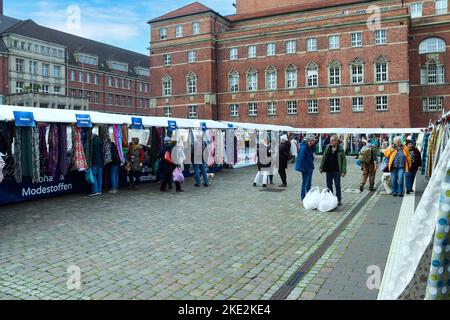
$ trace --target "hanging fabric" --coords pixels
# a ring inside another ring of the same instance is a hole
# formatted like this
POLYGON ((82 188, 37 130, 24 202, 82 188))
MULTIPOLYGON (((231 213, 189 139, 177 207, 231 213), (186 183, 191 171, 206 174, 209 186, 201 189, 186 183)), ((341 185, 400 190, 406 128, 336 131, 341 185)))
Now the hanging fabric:
POLYGON ((32 156, 32 134, 31 127, 20 127, 22 137, 21 138, 21 168, 23 177, 33 177, 32 156))
POLYGON ((3 153, 0 152, 0 184, 4 179, 3 170, 6 165, 4 160, 3 159, 3 153))
POLYGON ((122 126, 120 125, 115 124, 114 126, 113 124, 113 134, 115 143, 119 156, 121 163, 125 162, 124 161, 124 155, 122 147, 122 126))
POLYGON ((39 180, 41 171, 40 170, 40 156, 39 131, 39 127, 31 127, 31 157, 32 175, 31 175, 33 183, 38 182, 39 180))
POLYGON ((39 144, 40 162, 39 164, 41 173, 47 173, 48 156, 47 141, 46 137, 47 135, 47 125, 43 124, 39 125, 39 144))
POLYGON ((22 181, 22 155, 21 151, 22 135, 22 131, 20 127, 16 127, 15 129, 14 136, 14 172, 15 180, 19 185, 22 181))
POLYGON ((123 124, 122 127, 122 146, 127 149, 128 149, 129 145, 128 136, 128 126, 127 124, 123 124))
POLYGON ((65 124, 58 124, 58 153, 57 172, 56 170, 57 177, 63 176, 67 176, 68 166, 69 166, 67 154, 67 125, 65 124))
POLYGON ((59 137, 58 126, 55 124, 51 124, 50 127, 49 137, 48 142, 49 146, 48 161, 48 165, 47 172, 49 176, 56 177, 57 173, 57 169, 59 154, 59 137))
POLYGON ((111 162, 112 160, 111 145, 111 141, 109 135, 109 129, 107 125, 104 125, 100 127, 100 138, 102 139, 103 143, 103 154, 104 164, 105 166, 111 162))
POLYGON ((87 166, 91 168, 92 156, 92 128, 83 128, 81 134, 84 151, 87 166))
POLYGON ((81 138, 81 133, 82 129, 77 127, 73 127, 72 134, 72 139, 73 149, 72 160, 73 168, 71 169, 78 171, 84 171, 87 169, 86 156, 85 158, 84 150, 81 138))

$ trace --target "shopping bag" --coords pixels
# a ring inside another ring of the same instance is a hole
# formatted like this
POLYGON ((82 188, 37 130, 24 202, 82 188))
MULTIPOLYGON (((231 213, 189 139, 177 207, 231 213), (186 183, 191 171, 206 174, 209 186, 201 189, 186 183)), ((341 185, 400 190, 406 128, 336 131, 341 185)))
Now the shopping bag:
POLYGON ((328 189, 324 189, 321 193, 320 195, 318 204, 317 209, 322 212, 328 212, 333 210, 337 208, 338 206, 338 200, 336 196, 334 196, 332 192, 328 189))
POLYGON ((385 157, 382 162, 380 168, 381 171, 385 173, 388 173, 389 171, 389 158, 385 157))
POLYGON ((303 200, 303 205, 305 209, 310 210, 316 210, 320 199, 321 192, 320 194, 320 188, 318 187, 314 187, 309 191, 303 200))
POLYGON ((95 181, 91 168, 88 168, 85 172, 85 178, 87 183, 90 184, 94 184, 95 182, 95 181))
POLYGON ((173 180, 176 182, 183 183, 184 181, 184 176, 180 169, 177 166, 173 172, 173 180))

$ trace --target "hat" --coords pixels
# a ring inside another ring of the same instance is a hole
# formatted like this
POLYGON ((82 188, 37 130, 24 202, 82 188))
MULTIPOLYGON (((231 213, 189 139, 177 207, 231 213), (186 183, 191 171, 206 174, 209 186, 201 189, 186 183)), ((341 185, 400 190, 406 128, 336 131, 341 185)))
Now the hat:
POLYGON ((287 135, 283 135, 280 137, 280 141, 283 142, 288 141, 288 139, 287 135))

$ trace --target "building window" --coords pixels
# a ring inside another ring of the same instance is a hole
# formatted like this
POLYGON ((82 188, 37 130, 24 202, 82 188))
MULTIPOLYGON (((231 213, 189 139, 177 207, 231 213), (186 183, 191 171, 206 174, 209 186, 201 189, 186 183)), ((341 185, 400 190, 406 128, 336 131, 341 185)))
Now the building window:
POLYGON ((388 64, 386 59, 382 57, 380 57, 376 63, 375 65, 376 81, 377 82, 384 82, 388 81, 388 64))
POLYGON ((355 112, 363 112, 364 110, 364 101, 363 97, 353 97, 352 100, 352 111, 355 112))
POLYGON ((386 96, 377 96, 376 99, 376 111, 387 111, 388 109, 388 97, 386 96))
POLYGON ((411 18, 415 18, 422 17, 422 10, 423 6, 422 2, 418 2, 414 3, 411 3, 410 6, 410 12, 411 18))
POLYGON ((362 46, 362 32, 353 32, 355 33, 351 33, 351 46, 354 47, 358 47, 362 46))
POLYGON ((249 103, 248 106, 248 115, 251 116, 257 116, 258 112, 257 111, 257 103, 249 103))
POLYGON ((183 35, 183 29, 182 25, 177 25, 176 28, 176 37, 182 37, 183 35))
POLYGON ((114 79, 115 87, 118 88, 119 88, 119 79, 117 78, 114 79))
POLYGON ((99 103, 99 93, 98 92, 94 92, 94 97, 93 102, 95 103, 99 103))
POLYGON ((82 71, 79 71, 78 75, 79 77, 78 78, 78 82, 83 82, 84 78, 84 75, 82 71))
POLYGON ((294 65, 290 64, 286 69, 286 88, 293 89, 293 88, 297 88, 297 69, 294 65))
POLYGON ((25 61, 22 59, 16 59, 16 72, 23 73, 24 71, 25 61))
POLYGON ((249 46, 248 47, 248 58, 256 58, 257 56, 257 49, 256 45, 251 45, 249 46))
POLYGON ((132 88, 132 80, 128 80, 128 89, 131 90, 132 88))
POLYGON ((247 90, 250 91, 257 91, 257 71, 254 69, 252 68, 251 67, 247 73, 247 90))
POLYGON ((270 66, 266 71, 266 89, 271 90, 277 89, 277 70, 272 66, 270 66))
POLYGON ((318 100, 316 99, 312 99, 314 100, 307 100, 307 109, 308 113, 313 114, 319 113, 318 112, 318 100))
POLYGON ((109 87, 112 87, 113 85, 113 78, 112 77, 108 77, 108 83, 109 87))
POLYGON ((197 93, 197 77, 194 73, 190 73, 187 77, 187 90, 188 94, 193 94, 197 93))
POLYGON ((306 74, 307 78, 307 86, 309 87, 313 87, 318 86, 318 66, 316 63, 312 62, 310 62, 307 66, 306 74))
POLYGON ((164 113, 164 117, 171 117, 172 115, 172 107, 168 106, 166 106, 163 111, 164 113))
POLYGON ((76 97, 76 90, 75 89, 71 89, 70 92, 70 96, 72 97, 76 97))
POLYGON ((133 98, 129 96, 128 99, 128 106, 131 107, 133 106, 133 98))
POLYGON ((329 47, 329 49, 339 49, 340 47, 340 36, 338 35, 332 35, 328 37, 329 47))
POLYGON ((229 59, 232 60, 238 60, 238 48, 231 48, 229 52, 229 59))
POLYGON ((172 59, 171 54, 164 54, 163 57, 163 65, 166 66, 170 66, 172 62, 172 59))
POLYGON ((306 48, 308 52, 317 51, 317 38, 309 38, 306 40, 307 44, 307 48, 306 48))
POLYGON ((37 62, 33 61, 30 61, 29 64, 29 73, 32 75, 36 75, 37 73, 37 62))
POLYGON ((436 61, 435 60, 431 60, 425 67, 421 67, 421 84, 425 85, 430 84, 443 84, 445 83, 445 79, 444 66, 442 65, 438 65, 436 61))
POLYGON ((114 95, 110 94, 108 96, 108 104, 111 105, 113 104, 113 96, 114 95))
POLYGON ((230 117, 238 117, 239 115, 239 106, 236 104, 232 104, 229 106, 230 112, 230 117))
POLYGON ((22 93, 24 88, 24 82, 16 82, 16 93, 22 93))
POLYGON ((296 41, 294 40, 290 40, 286 42, 286 54, 292 54, 296 53, 296 41))
POLYGON ((62 74, 61 73, 61 67, 59 66, 54 66, 54 77, 57 78, 61 78, 62 74))
POLYGON ((229 84, 229 91, 232 92, 238 92, 239 90, 239 75, 237 71, 236 70, 232 70, 229 74, 228 76, 229 84))
POLYGON ((53 89, 54 94, 60 94, 61 92, 60 87, 58 86, 54 86, 53 89))
POLYGON ((276 54, 276 43, 268 43, 266 49, 267 47, 267 56, 275 56, 276 54))
POLYGON ((445 41, 439 38, 429 38, 427 39, 422 41, 419 46, 419 54, 423 54, 434 53, 442 52, 445 53, 446 51, 446 45, 445 41))
POLYGON ((139 82, 139 91, 142 92, 143 92, 143 83, 141 82, 139 82))
POLYGON ((278 115, 277 114, 277 106, 276 102, 272 101, 267 103, 267 115, 272 116, 278 115))
POLYGON ((75 71, 73 70, 71 70, 70 77, 71 81, 75 81, 76 75, 75 76, 75 71))
POLYGON ((423 111, 426 112, 433 112, 442 111, 443 109, 443 107, 444 97, 426 97, 422 99, 423 105, 423 111))
POLYGON ((193 22, 192 24, 193 34, 195 35, 200 34, 200 23, 198 22, 193 22))
POLYGON ((295 101, 287 101, 287 114, 290 115, 296 115, 297 113, 297 101, 293 100, 295 101))
POLYGON ((149 91, 149 85, 146 83, 144 83, 144 91, 147 92, 149 91))
POLYGON ((162 90, 163 96, 171 96, 172 94, 172 78, 169 76, 167 75, 163 77, 162 82, 162 90))
POLYGON ((196 51, 194 50, 190 50, 192 51, 188 51, 188 63, 192 63, 196 62, 196 51))
POLYGON ((436 0, 435 5, 436 13, 437 15, 442 14, 446 14, 448 11, 448 0, 436 0))
POLYGON ((341 83, 341 66, 339 62, 335 61, 333 61, 329 66, 329 84, 334 86, 336 85, 340 85, 341 83))
POLYGON ((387 32, 384 28, 383 30, 376 30, 375 33, 375 44, 379 45, 388 43, 387 42, 387 32))
POLYGON ((91 73, 88 72, 86 75, 86 83, 91 83, 91 73))
POLYGON ((163 40, 167 38, 167 29, 165 28, 160 28, 159 31, 160 36, 160 40, 163 40))
POLYGON ((351 78, 352 84, 362 84, 364 81, 364 72, 363 63, 360 59, 356 58, 352 63, 351 68, 351 78))
POLYGON ((340 99, 338 98, 331 98, 333 99, 329 99, 329 112, 332 113, 337 113, 341 111, 340 104, 340 99))
POLYGON ((50 68, 49 64, 42 64, 42 75, 46 77, 50 76, 49 75, 49 70, 50 68))
POLYGON ((189 105, 191 106, 188 106, 188 118, 190 119, 194 119, 198 118, 197 111, 197 106, 193 105, 189 105))
POLYGON ((115 105, 120 105, 120 97, 121 96, 117 95, 115 97, 115 105))

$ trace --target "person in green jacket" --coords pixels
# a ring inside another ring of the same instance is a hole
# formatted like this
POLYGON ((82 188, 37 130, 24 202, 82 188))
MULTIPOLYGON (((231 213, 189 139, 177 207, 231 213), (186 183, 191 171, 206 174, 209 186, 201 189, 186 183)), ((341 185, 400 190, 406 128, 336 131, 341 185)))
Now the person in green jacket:
POLYGON ((342 204, 341 183, 341 177, 345 177, 347 171, 347 167, 345 151, 340 144, 337 136, 333 135, 330 139, 330 144, 327 146, 325 148, 320 167, 320 171, 321 173, 325 172, 326 174, 327 187, 333 192, 333 180, 336 188, 336 194, 338 201, 339 206, 343 205, 342 204))

